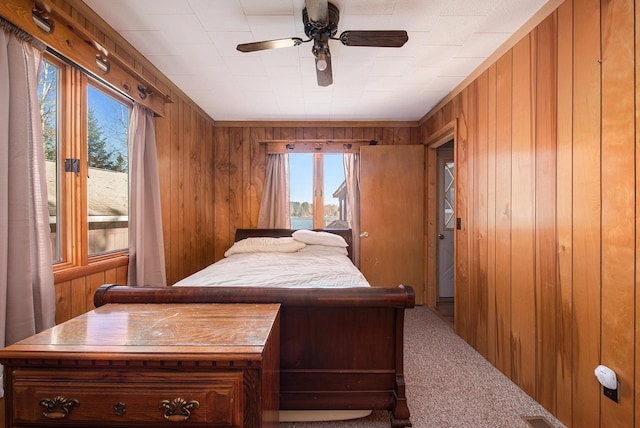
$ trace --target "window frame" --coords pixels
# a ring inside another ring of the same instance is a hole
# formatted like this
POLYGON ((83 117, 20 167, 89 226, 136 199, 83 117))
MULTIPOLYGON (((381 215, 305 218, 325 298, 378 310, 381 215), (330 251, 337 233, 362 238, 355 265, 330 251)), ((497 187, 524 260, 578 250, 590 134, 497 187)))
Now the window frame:
POLYGON ((312 214, 312 228, 317 229, 323 229, 325 226, 325 177, 324 173, 325 155, 337 155, 342 156, 342 154, 333 152, 325 153, 320 153, 316 152, 312 153, 307 153, 300 152, 296 153, 290 153, 289 156, 308 154, 312 154, 312 164, 313 168, 312 175, 312 196, 311 201, 313 209, 312 214))
POLYGON ((267 144, 267 154, 314 154, 313 189, 312 201, 313 205, 313 228, 324 228, 324 159, 323 154, 335 154, 360 153, 360 147, 368 145, 376 145, 378 141, 367 139, 309 139, 307 140, 271 140, 261 141, 261 144, 267 144))
POLYGON ((53 268, 56 282, 74 278, 77 271, 78 276, 101 270, 106 265, 121 265, 124 259, 128 259, 129 249, 125 248, 89 256, 88 233, 89 229, 88 212, 88 176, 87 107, 88 100, 87 93, 89 84, 132 108, 134 103, 131 99, 87 71, 54 53, 46 50, 42 59, 53 64, 60 69, 59 81, 58 130, 57 167, 58 181, 58 215, 60 252, 58 261, 53 261, 53 268), (80 159, 79 174, 65 171, 64 159, 80 159))

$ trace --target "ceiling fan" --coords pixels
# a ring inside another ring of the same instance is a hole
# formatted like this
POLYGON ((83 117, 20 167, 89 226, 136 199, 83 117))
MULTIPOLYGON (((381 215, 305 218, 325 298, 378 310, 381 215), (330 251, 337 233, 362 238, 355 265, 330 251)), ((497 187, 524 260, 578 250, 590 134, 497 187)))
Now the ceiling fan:
POLYGON ((312 51, 315 57, 318 86, 328 86, 333 83, 329 40, 338 40, 347 46, 384 47, 402 47, 408 40, 407 32, 403 30, 357 31, 343 31, 339 37, 335 37, 339 19, 339 10, 335 5, 325 0, 305 0, 305 7, 302 15, 305 34, 310 38, 306 40, 296 37, 241 44, 237 45, 237 50, 244 52, 251 52, 277 48, 297 46, 303 43, 314 41, 312 51))

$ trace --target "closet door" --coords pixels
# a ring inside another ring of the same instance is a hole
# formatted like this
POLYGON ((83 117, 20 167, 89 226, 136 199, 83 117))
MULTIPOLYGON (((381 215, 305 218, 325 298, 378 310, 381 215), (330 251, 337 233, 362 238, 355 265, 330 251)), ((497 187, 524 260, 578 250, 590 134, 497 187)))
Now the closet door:
POLYGON ((360 180, 361 238, 360 268, 371 285, 381 287, 394 287, 401 284, 411 285, 416 293, 416 303, 423 304, 424 285, 424 147, 420 145, 390 145, 388 146, 362 146, 361 151, 360 180))

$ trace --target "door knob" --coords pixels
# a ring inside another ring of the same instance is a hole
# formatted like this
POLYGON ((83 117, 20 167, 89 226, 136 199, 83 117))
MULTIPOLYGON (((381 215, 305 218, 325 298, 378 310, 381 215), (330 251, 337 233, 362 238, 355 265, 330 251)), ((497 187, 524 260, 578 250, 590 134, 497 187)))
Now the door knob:
POLYGON ((365 238, 367 238, 369 236, 368 232, 364 231, 365 232, 360 233, 360 237, 365 238))
POLYGON ((444 240, 445 236, 443 234, 439 234, 438 237, 440 240, 444 240))

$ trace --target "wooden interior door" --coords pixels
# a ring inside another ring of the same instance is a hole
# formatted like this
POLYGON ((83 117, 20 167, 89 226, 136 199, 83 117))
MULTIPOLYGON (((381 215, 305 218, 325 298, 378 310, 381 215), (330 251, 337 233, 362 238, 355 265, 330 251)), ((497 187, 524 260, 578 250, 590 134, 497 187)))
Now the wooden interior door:
POLYGON ((361 225, 360 252, 360 269, 372 286, 393 287, 402 284, 411 285, 416 293, 416 303, 423 304, 424 287, 424 147, 420 145, 390 145, 388 146, 362 146, 361 151, 360 176, 360 219, 361 225))

